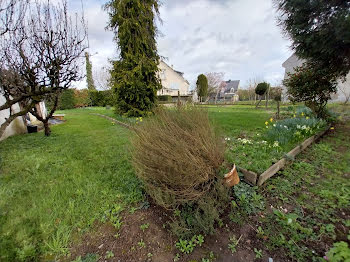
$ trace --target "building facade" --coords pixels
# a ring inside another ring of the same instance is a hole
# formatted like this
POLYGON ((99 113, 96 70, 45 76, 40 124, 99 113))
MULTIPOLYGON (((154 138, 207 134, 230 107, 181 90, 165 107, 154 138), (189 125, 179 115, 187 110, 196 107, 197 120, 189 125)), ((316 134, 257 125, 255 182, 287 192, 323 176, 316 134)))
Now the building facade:
MULTIPOLYGON (((332 95, 332 97, 331 101, 336 102, 344 102, 350 95, 350 73, 349 73, 346 78, 345 82, 339 80, 338 83, 337 93, 332 95)), ((296 68, 301 66, 307 61, 302 59, 301 59, 295 54, 294 54, 286 60, 282 65, 285 69, 285 72, 284 79, 288 79, 288 74, 292 74, 294 73, 296 68)), ((286 87, 283 86, 283 95, 285 99, 284 100, 288 99, 287 98, 287 92, 286 87)))
POLYGON ((159 77, 161 81, 162 87, 162 89, 158 91, 157 95, 161 96, 162 95, 168 95, 173 97, 177 97, 180 93, 180 96, 189 96, 190 94, 190 89, 189 91, 190 86, 189 82, 183 77, 184 73, 175 70, 164 62, 165 61, 160 61, 159 68, 159 77))

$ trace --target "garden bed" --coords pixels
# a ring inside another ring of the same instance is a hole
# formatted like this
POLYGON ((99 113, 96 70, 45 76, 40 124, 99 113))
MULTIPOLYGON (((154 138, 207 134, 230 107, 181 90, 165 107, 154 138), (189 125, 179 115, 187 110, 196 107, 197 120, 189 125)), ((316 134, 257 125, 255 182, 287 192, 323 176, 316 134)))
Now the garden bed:
POLYGON ((254 185, 260 186, 273 176, 288 164, 290 160, 294 159, 296 156, 319 139, 325 134, 326 134, 330 127, 329 125, 328 128, 327 128, 316 135, 310 137, 305 140, 300 144, 290 151, 281 159, 276 163, 269 167, 266 171, 261 174, 260 175, 254 172, 253 172, 241 167, 239 167, 239 171, 243 174, 245 180, 251 184, 254 185))
POLYGON ((302 108, 299 112, 293 112, 292 117, 280 121, 276 121, 272 118, 265 122, 265 129, 257 127, 260 133, 248 134, 242 134, 237 137, 229 137, 225 138, 228 146, 226 156, 227 162, 231 164, 235 163, 239 168, 239 172, 243 175, 245 180, 251 184, 261 186, 266 180, 274 175, 293 159, 302 151, 309 146, 327 132, 330 127, 325 121, 314 118, 306 108, 302 108))

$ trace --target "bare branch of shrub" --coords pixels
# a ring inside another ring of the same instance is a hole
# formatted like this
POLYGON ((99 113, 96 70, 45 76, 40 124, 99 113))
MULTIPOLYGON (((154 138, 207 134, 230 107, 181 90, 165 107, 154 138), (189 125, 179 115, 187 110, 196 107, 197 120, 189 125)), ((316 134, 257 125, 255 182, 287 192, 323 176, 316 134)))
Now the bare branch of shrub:
POLYGON ((192 201, 197 200, 210 190, 214 184, 218 169, 224 160, 224 144, 210 124, 208 112, 202 110, 194 107, 181 107, 173 110, 167 110, 161 109, 157 111, 156 116, 147 120, 138 128, 136 128, 136 135, 133 141, 134 150, 133 153, 133 162, 138 175, 144 183, 149 194, 158 204, 166 208, 173 208, 179 205, 192 201))

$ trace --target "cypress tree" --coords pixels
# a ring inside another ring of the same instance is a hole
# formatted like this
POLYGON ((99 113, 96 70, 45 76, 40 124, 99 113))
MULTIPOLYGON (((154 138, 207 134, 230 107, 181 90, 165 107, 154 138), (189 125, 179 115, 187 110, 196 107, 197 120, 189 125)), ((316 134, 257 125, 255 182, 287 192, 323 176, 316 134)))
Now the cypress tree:
POLYGON ((96 90, 92 74, 92 65, 90 61, 90 57, 88 52, 85 52, 86 64, 86 74, 88 90, 91 91, 96 91, 96 90))
POLYGON ((197 84, 197 93, 200 98, 201 103, 202 102, 206 102, 205 101, 208 95, 208 81, 207 77, 203 74, 200 74, 197 79, 196 86, 197 84))
POLYGON ((155 105, 157 98, 157 91, 161 89, 161 83, 157 76, 159 60, 159 56, 157 52, 156 44, 157 28, 155 24, 155 20, 159 15, 159 5, 158 0, 111 0, 104 6, 109 14, 110 21, 108 26, 115 34, 115 39, 118 45, 120 53, 120 59, 112 62, 111 79, 116 99, 115 104, 117 113, 129 116, 143 116, 151 113, 155 105))

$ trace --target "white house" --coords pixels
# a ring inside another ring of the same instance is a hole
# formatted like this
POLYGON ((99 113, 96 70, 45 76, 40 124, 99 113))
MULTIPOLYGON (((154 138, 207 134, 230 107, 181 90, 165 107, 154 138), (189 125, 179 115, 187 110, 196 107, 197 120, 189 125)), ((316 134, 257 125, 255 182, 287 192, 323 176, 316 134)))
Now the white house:
MULTIPOLYGON (((35 119, 37 118, 28 112, 27 116, 20 116, 13 120, 5 130, 5 131, 1 137, 0 136, 0 141, 6 139, 7 137, 19 134, 23 134, 28 132, 27 127, 28 125, 41 126, 42 124, 39 120, 35 119)), ((45 104, 45 102, 41 102, 35 105, 35 106, 40 116, 45 117, 47 116, 47 112, 45 104)), ((3 124, 10 115, 10 109, 5 109, 7 110, 1 110, 0 113, 0 126, 3 124)), ((20 112, 21 108, 19 104, 17 103, 13 105, 11 109, 13 114, 20 112)), ((6 104, 6 100, 4 96, 0 93, 0 105, 6 104)))
MULTIPOLYGON (((345 83, 340 80, 339 79, 337 94, 332 95, 332 101, 336 102, 345 101, 350 95, 350 73, 349 73, 346 78, 346 79, 345 83)), ((295 72, 295 68, 296 68, 302 65, 305 61, 306 60, 301 59, 295 54, 294 54, 288 58, 282 65, 285 69, 285 74, 284 79, 288 79, 288 73, 294 74, 293 73, 295 72)), ((286 89, 284 86, 284 91, 283 89, 284 94, 286 93, 286 89)))
MULTIPOLYGON (((0 141, 10 136, 18 134, 22 134, 27 132, 27 128, 23 117, 16 117, 18 118, 14 119, 6 129, 2 136, 0 137, 0 141)), ((0 125, 2 125, 10 115, 10 111, 11 110, 8 109, 0 111, 0 125)), ((12 109, 13 113, 16 113, 20 111, 20 107, 18 103, 14 105, 13 104, 12 109)), ((1 94, 0 95, 0 105, 3 105, 6 101, 5 97, 1 94)))
POLYGON ((161 81, 162 85, 162 89, 158 91, 157 95, 169 95, 173 97, 177 97, 179 91, 181 97, 188 96, 190 96, 190 90, 189 92, 190 85, 188 81, 183 77, 184 73, 175 70, 164 62, 165 61, 160 61, 160 63, 158 67, 159 69, 159 77, 161 81))

